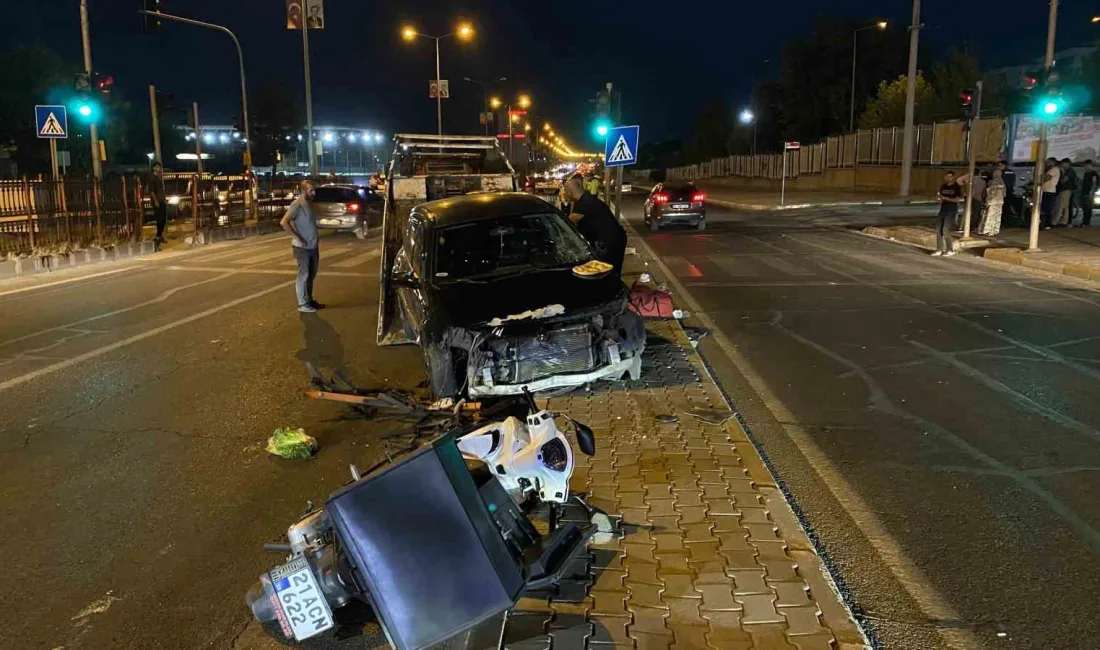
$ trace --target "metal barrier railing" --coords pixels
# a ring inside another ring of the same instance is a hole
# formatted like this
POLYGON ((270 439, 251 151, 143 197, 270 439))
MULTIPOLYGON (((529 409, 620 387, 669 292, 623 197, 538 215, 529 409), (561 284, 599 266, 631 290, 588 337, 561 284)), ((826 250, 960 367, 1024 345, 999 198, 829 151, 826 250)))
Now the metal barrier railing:
MULTIPOLYGON (((827 137, 823 142, 805 145, 788 153, 788 176, 820 174, 829 169, 851 168, 860 165, 900 165, 904 146, 903 128, 862 129, 853 133, 827 137)), ((758 154, 723 157, 696 164, 666 169, 666 178, 692 179, 734 176, 777 179, 781 176, 782 157, 776 154, 758 154)), ((961 164, 965 158, 967 133, 959 121, 916 126, 914 133, 914 165, 961 164)), ((1003 138, 1004 120, 1000 118, 982 118, 974 121, 972 133, 980 135, 980 142, 1000 142, 1003 138)), ((999 151, 979 149, 979 160, 990 162, 1001 157, 999 151)))

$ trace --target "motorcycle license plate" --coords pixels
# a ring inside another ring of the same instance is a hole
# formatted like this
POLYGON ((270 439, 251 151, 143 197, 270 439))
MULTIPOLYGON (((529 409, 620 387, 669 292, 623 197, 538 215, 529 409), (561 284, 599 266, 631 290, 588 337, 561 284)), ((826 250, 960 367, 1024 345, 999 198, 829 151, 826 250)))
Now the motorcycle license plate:
POLYGON ((334 627, 333 615, 318 585, 315 577, 305 558, 297 558, 289 563, 276 568, 267 573, 275 594, 275 599, 278 605, 276 609, 280 625, 284 633, 288 638, 292 636, 299 641, 312 637, 334 627))
POLYGON ((671 206, 674 209, 682 210, 683 209, 687 209, 691 206, 690 205, 686 203, 676 203, 671 206))

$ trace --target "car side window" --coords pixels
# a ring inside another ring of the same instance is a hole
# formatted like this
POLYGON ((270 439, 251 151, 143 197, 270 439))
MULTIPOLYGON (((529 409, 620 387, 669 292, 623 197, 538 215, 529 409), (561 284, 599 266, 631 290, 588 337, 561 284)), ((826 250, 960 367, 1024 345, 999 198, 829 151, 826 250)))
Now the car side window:
POLYGON ((413 214, 407 219, 405 234, 405 246, 413 272, 418 277, 423 277, 424 269, 425 244, 424 241, 424 224, 421 218, 417 215, 413 214))

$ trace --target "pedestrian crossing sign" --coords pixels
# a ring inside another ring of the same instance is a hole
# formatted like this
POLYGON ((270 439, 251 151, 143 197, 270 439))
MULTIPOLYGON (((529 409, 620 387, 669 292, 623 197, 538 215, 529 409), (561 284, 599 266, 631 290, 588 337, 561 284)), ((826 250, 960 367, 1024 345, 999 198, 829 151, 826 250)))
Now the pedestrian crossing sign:
POLYGON ((609 129, 606 137, 604 158, 606 167, 628 166, 636 164, 640 126, 620 126, 609 129))
POLYGON ((62 139, 67 138, 67 111, 64 105, 35 105, 36 131, 37 137, 47 139, 62 139))

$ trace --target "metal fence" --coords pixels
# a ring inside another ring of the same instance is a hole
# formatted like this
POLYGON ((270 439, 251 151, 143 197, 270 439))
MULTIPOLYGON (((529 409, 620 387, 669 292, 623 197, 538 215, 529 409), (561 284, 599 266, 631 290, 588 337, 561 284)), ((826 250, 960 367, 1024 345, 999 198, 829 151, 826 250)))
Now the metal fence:
MULTIPOLYGON (((787 177, 820 174, 829 169, 853 168, 858 165, 901 165, 904 144, 903 128, 881 128, 863 130, 826 138, 823 142, 812 144, 787 152, 787 177)), ((917 126, 914 133, 914 165, 962 164, 965 160, 967 147, 972 142, 980 162, 989 162, 1003 158, 1005 125, 1002 118, 976 119, 968 133, 964 122, 956 121, 917 126)), ((734 155, 696 164, 667 169, 666 177, 692 180, 732 176, 756 178, 781 178, 783 159, 780 154, 757 154, 753 155, 734 155)))
MULTIPOLYGON (((24 255, 77 249, 91 245, 104 245, 143 238, 145 227, 155 224, 155 212, 140 177, 115 177, 101 180, 87 178, 58 180, 28 179, 0 181, 0 254, 24 255)), ((262 220, 279 218, 293 197, 294 181, 268 183, 263 192, 251 177, 186 173, 164 175, 169 231, 183 232, 240 226, 262 220)))
POLYGON ((0 253, 30 253, 37 249, 77 248, 96 242, 121 241, 140 238, 142 216, 141 211, 142 193, 140 183, 136 178, 121 177, 102 181, 87 179, 71 180, 20 180, 0 181, 0 253))

